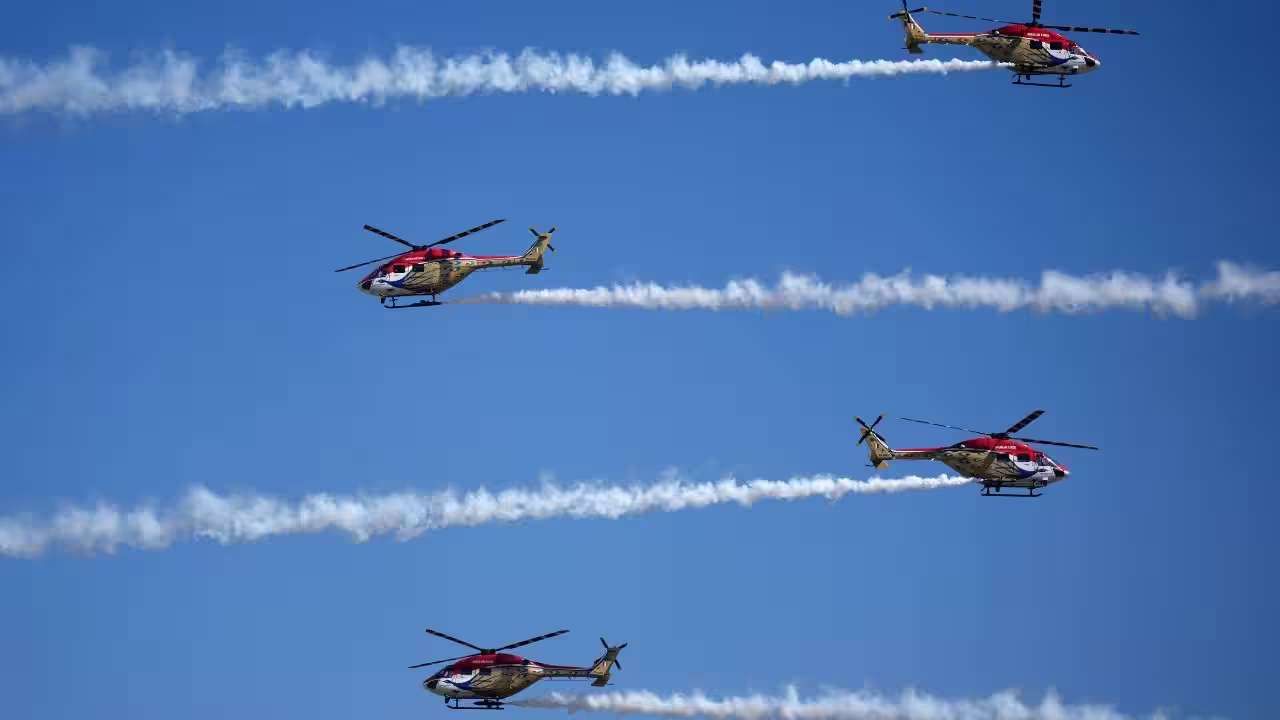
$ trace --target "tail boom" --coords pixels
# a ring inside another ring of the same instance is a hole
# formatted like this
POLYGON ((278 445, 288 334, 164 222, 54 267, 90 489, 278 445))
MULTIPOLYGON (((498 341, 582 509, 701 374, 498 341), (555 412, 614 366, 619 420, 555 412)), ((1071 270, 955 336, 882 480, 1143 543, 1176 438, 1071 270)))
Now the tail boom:
POLYGON ((554 252, 554 248, 551 244, 551 236, 557 229, 553 227, 543 234, 533 228, 529 229, 535 236, 535 241, 520 259, 522 264, 530 266, 525 274, 539 274, 543 268, 545 251, 550 250, 554 252))
POLYGON ((610 646, 602 639, 606 652, 594 661, 590 667, 562 666, 541 665, 543 676, 549 678, 582 679, 592 680, 592 686, 602 687, 608 684, 614 665, 621 669, 618 659, 619 652, 627 646, 627 642, 617 646, 610 646))
POLYGON ((908 11, 904 1, 903 10, 890 15, 890 19, 896 19, 901 21, 904 27, 905 37, 905 47, 911 54, 920 54, 924 51, 921 46, 927 44, 971 45, 978 35, 973 33, 936 33, 932 34, 926 31, 911 14, 925 10, 923 7, 908 11))
POLYGON ((886 467, 891 460, 925 460, 936 459, 936 451, 932 449, 916 449, 894 450, 887 441, 873 428, 883 419, 883 415, 869 426, 862 422, 860 418, 857 419, 862 428, 858 444, 866 443, 868 447, 869 460, 872 467, 879 469, 886 467))

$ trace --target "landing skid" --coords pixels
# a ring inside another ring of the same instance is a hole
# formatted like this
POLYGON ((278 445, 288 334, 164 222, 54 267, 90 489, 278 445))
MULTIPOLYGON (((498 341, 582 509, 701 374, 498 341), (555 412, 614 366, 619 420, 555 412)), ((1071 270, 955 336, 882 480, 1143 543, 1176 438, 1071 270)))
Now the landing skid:
POLYGON ((1058 83, 1050 83, 1036 82, 1032 80, 1033 75, 1016 75, 1011 84, 1030 86, 1057 88, 1068 88, 1073 85, 1065 82, 1065 75, 1058 75, 1058 83))
POLYGON ((1034 498, 1041 497, 1043 493, 1038 493, 1035 488, 1024 488, 1028 491, 1024 494, 1005 494, 1001 492, 1001 487, 997 486, 984 486, 981 495, 985 497, 1022 498, 1034 498))
POLYGON ((382 304, 385 309, 404 309, 418 307, 426 307, 442 305, 446 303, 435 300, 435 296, 432 296, 432 301, 423 300, 406 305, 398 305, 395 297, 390 298, 390 303, 387 302, 387 298, 383 298, 382 304))
POLYGON ((473 705, 463 706, 460 699, 454 698, 445 698, 446 707, 453 710, 500 710, 504 709, 504 705, 501 701, 489 699, 475 700, 473 705))

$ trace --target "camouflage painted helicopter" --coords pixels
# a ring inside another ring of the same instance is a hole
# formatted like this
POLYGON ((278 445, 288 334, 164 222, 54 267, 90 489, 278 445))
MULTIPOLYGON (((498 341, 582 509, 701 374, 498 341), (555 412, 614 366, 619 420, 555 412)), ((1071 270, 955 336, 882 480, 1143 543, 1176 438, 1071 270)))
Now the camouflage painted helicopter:
POLYGON ((340 268, 334 272, 342 272, 379 262, 378 267, 360 280, 357 286, 361 291, 379 297, 384 307, 391 309, 442 305, 436 295, 454 286, 477 270, 506 267, 527 266, 526 274, 538 274, 543 268, 545 250, 556 250, 551 244, 554 227, 543 233, 530 228, 536 240, 523 255, 513 256, 470 255, 439 247, 506 221, 497 219, 425 245, 414 244, 391 233, 366 224, 365 230, 409 247, 409 251, 340 268), (430 296, 431 300, 422 300, 406 305, 397 305, 397 297, 430 296))
POLYGON ((435 630, 426 629, 427 633, 475 649, 474 654, 408 666, 412 669, 444 663, 451 663, 422 682, 427 691, 443 696, 447 707, 462 710, 480 709, 497 710, 503 708, 503 700, 522 691, 542 679, 591 680, 594 687, 601 687, 608 684, 613 666, 622 667, 617 656, 626 645, 610 646, 604 638, 599 638, 606 651, 588 667, 550 665, 503 652, 567 633, 569 630, 560 630, 496 648, 486 649, 435 630), (462 706, 463 699, 473 701, 470 705, 462 706))
POLYGON ((872 467, 884 468, 890 460, 937 460, 963 475, 979 480, 983 496, 1022 497, 1040 497, 1038 490, 1064 479, 1070 474, 1067 467, 1026 443, 1099 450, 1096 446, 1013 436, 1039 417, 1045 411, 1036 410, 1002 432, 986 432, 909 418, 903 420, 979 434, 983 436, 962 441, 949 446, 898 450, 890 447, 885 439, 874 429, 885 416, 881 415, 869 426, 860 418, 855 418, 863 430, 857 444, 867 443, 872 467), (1026 489, 1026 494, 1000 495, 1004 488, 1026 489))
POLYGON ((923 44, 947 44, 972 46, 994 61, 1007 65, 1014 74, 1014 84, 1050 87, 1071 87, 1065 80, 1069 76, 1091 72, 1100 67, 1101 61, 1075 42, 1054 30, 1122 35, 1138 35, 1137 31, 1082 26, 1046 25, 1040 23, 1042 0, 1032 0, 1032 17, 1030 22, 1023 23, 929 9, 924 6, 910 11, 903 0, 903 10, 888 17, 902 21, 906 35, 906 49, 913 54, 922 53, 923 44), (979 33, 929 33, 914 19, 913 14, 921 12, 1000 23, 1002 27, 979 33), (1035 76, 1057 76, 1058 83, 1033 82, 1035 76))

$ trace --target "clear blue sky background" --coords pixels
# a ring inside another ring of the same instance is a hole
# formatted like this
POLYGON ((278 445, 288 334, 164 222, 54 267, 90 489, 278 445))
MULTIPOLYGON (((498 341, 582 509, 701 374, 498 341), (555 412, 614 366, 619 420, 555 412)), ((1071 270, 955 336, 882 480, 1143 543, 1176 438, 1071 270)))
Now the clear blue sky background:
MULTIPOLYGON (((837 281, 910 269, 1036 278, 1041 270, 1210 273, 1220 257, 1280 267, 1274 231, 1277 151, 1269 52, 1198 3, 1050 2, 1045 19, 1141 28, 1142 38, 1079 37, 1106 65, 1067 92, 1007 87, 1004 73, 707 90, 627 98, 535 95, 283 111, 0 119, 0 323, 6 351, 0 354, 0 511, 47 513, 63 502, 171 500, 192 484, 281 494, 521 486, 548 470, 562 480, 646 481, 671 465, 705 477, 867 472, 851 418, 883 412, 996 429, 1042 406, 1034 435, 1098 443, 1104 452, 1059 451, 1075 474, 1037 503, 982 501, 973 490, 726 508, 607 521, 557 521, 446 531, 406 543, 310 535, 226 548, 207 543, 88 559, 56 553, 31 561, 0 560, 0 680, 7 716, 37 718, 414 717, 445 712, 405 665, 455 653, 421 631, 435 626, 480 643, 502 643, 564 626, 574 631, 528 653, 549 662, 588 662, 601 635, 630 643, 618 688, 728 692, 870 687, 972 697, 1008 687, 1148 709, 1273 718, 1277 603, 1274 446, 1278 323, 1275 311, 1220 307, 1191 322, 1124 313, 1076 317, 901 309, 854 319, 819 313, 678 313, 472 306, 388 314, 331 268, 396 249, 359 229, 367 221, 416 238, 434 238, 497 216, 514 221, 464 244, 473 253, 523 250, 527 225, 560 225, 549 273, 477 275, 460 292, 643 280, 707 283, 800 269, 837 281)), ((658 61, 675 51, 728 60, 746 51, 786 60, 904 57, 890 2, 653 2, 257 3, 14 6, 0 31, 3 55, 45 60, 90 43, 125 61, 132 52, 172 47, 210 58, 230 44, 251 53, 312 47, 342 62, 408 42, 448 53, 532 47, 658 61)), ((883 434, 899 445, 941 444, 961 436, 886 419, 883 434)), ((1256 29, 1277 24, 1275 3, 1244 2, 1230 12, 1256 29)), ((986 0, 955 9, 1024 18, 1026 2, 986 0)), ((982 27, 934 18, 939 29, 982 27)))

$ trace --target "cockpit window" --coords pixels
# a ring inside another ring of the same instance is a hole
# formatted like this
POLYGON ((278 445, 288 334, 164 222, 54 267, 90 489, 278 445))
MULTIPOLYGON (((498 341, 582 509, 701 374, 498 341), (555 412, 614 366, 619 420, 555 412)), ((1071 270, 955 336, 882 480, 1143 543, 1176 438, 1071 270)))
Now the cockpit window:
POLYGON ((417 263, 412 266, 413 272, 421 272, 425 269, 425 264, 421 263, 417 263))
POLYGON ((1060 50, 1064 49, 1064 44, 1061 42, 1050 42, 1050 49, 1056 50, 1060 50))
POLYGON ((403 273, 406 267, 402 265, 396 265, 392 267, 392 273, 403 273))
POLYGON ((1030 462, 1031 456, 1028 454, 1023 453, 1017 455, 1017 461, 1022 462, 1030 462))

